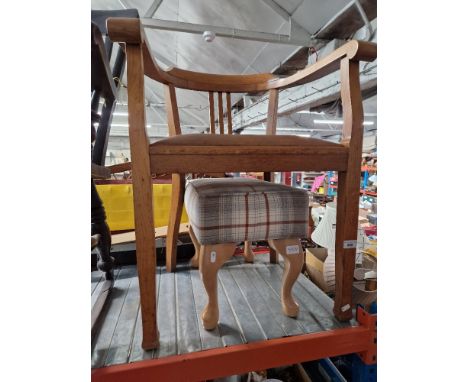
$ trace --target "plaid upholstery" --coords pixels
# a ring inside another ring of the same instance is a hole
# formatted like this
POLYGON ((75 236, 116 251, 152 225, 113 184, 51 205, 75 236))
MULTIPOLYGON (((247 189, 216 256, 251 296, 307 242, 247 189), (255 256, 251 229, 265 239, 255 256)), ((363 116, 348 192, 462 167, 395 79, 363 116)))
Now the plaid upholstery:
POLYGON ((308 220, 308 206, 309 200, 307 191, 278 184, 246 178, 216 178, 214 179, 197 179, 189 182, 186 188, 185 197, 185 205, 194 233, 201 244, 237 243, 245 240, 252 241, 271 239, 296 238, 303 238, 307 236, 308 220))

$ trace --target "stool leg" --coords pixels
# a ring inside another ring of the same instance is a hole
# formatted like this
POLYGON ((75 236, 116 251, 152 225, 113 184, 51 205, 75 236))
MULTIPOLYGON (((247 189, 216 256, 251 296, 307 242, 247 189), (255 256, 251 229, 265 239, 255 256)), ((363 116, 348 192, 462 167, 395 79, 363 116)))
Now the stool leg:
POLYGON ((252 246, 250 241, 245 241, 244 244, 244 251, 243 256, 245 260, 245 262, 252 263, 254 262, 254 255, 252 250, 252 246))
POLYGON ((283 313, 288 316, 293 317, 297 317, 299 310, 299 306, 295 301, 292 295, 292 288, 300 273, 304 262, 304 256, 301 244, 300 239, 284 239, 276 240, 274 239, 269 241, 270 246, 274 248, 277 252, 283 256, 285 263, 282 284, 281 296, 283 313))
POLYGON ((233 243, 225 244, 201 245, 200 252, 200 274, 208 296, 208 302, 202 313, 202 319, 203 325, 206 330, 213 330, 217 325, 219 317, 219 313, 217 293, 217 274, 218 270, 234 253, 236 246, 237 245, 233 243))
POLYGON ((189 234, 195 248, 195 255, 191 258, 190 262, 190 266, 193 268, 199 268, 200 250, 200 244, 194 233, 191 224, 189 227, 189 234))

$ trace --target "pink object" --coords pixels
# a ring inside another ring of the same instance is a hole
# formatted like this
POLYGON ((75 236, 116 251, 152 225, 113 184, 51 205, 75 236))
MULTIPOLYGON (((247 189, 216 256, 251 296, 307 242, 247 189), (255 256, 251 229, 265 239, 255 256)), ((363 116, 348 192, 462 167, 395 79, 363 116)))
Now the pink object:
POLYGON ((322 184, 326 176, 326 174, 325 174, 315 177, 314 181, 312 185, 311 190, 312 192, 316 192, 322 184))

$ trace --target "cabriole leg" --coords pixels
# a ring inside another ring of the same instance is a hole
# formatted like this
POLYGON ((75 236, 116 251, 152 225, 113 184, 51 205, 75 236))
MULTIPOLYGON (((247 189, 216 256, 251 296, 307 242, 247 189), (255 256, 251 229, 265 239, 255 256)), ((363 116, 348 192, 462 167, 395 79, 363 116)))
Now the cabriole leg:
POLYGON ((252 248, 252 245, 250 241, 245 241, 244 244, 244 249, 243 256, 245 260, 245 262, 252 263, 254 262, 254 256, 252 248))
POLYGON ((236 246, 237 245, 233 243, 225 244, 203 245, 202 244, 200 252, 200 274, 208 296, 208 302, 202 313, 202 319, 203 325, 206 330, 213 330, 217 325, 219 317, 219 312, 217 292, 217 274, 218 270, 234 253, 236 246))
POLYGON ((285 261, 284 273, 283 274, 281 296, 283 313, 288 316, 293 317, 297 317, 299 310, 299 306, 294 299, 292 295, 292 288, 300 273, 304 262, 304 256, 301 244, 300 239, 296 238, 296 239, 278 239, 269 240, 270 246, 274 248, 278 253, 282 255, 285 261))

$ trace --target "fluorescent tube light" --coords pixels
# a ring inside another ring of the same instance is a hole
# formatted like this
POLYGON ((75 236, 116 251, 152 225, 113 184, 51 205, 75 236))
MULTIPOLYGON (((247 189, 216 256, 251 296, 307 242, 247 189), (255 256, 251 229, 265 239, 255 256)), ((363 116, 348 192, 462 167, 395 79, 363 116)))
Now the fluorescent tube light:
POLYGON ((302 110, 297 112, 299 114, 311 114, 322 115, 326 114, 323 112, 319 112, 306 110, 302 110))
MULTIPOLYGON (((322 124, 337 125, 341 125, 343 124, 343 120, 314 120, 312 121, 316 124, 322 124)), ((363 125, 374 125, 374 121, 365 121, 364 120, 363 125)))

